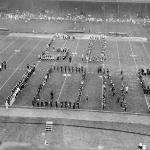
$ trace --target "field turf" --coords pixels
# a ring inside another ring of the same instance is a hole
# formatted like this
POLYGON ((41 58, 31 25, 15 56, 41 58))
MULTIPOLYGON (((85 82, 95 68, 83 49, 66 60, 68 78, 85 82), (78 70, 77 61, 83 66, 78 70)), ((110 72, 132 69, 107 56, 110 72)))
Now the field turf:
MULTIPOLYGON (((12 105, 27 106, 31 106, 34 94, 36 94, 37 88, 42 81, 48 69, 53 65, 65 65, 69 66, 68 60, 58 62, 42 61, 38 61, 37 57, 46 47, 50 39, 32 38, 19 38, 6 36, 1 39, 0 44, 0 60, 2 61, 7 60, 7 69, 0 72, 0 105, 4 105, 6 97, 10 94, 12 89, 16 84, 22 77, 26 70, 26 65, 36 63, 36 70, 35 74, 31 77, 28 83, 23 90, 18 96, 14 104, 12 105)), ((120 73, 121 67, 124 71, 124 78, 125 82, 129 87, 129 93, 127 97, 127 111, 135 113, 148 113, 146 102, 148 101, 148 97, 144 97, 144 96, 137 77, 137 69, 143 67, 149 67, 149 63, 150 59, 149 43, 136 42, 126 41, 119 41, 108 41, 108 48, 106 52, 107 58, 105 64, 107 69, 108 67, 112 76, 113 81, 119 91, 121 86, 120 73)), ((81 56, 85 54, 87 49, 88 44, 88 40, 81 40, 78 39, 69 41, 65 40, 59 40, 55 41, 55 47, 66 47, 70 49, 70 52, 76 52, 78 55, 74 55, 71 66, 81 66, 79 65, 87 66, 89 74, 87 74, 85 86, 83 92, 82 100, 80 106, 81 109, 86 109, 101 110, 102 90, 102 80, 97 74, 93 73, 98 65, 96 64, 87 64, 81 62, 81 56), (89 95, 89 100, 87 103, 85 100, 85 95, 89 95)), ((50 100, 50 93, 53 89, 54 93, 54 100, 61 101, 65 101, 65 100, 73 102, 77 99, 81 78, 81 73, 73 74, 69 77, 65 77, 60 73, 53 73, 50 79, 49 79, 41 93, 42 100, 50 100)), ((111 94, 109 90, 108 91, 106 102, 107 104, 105 110, 112 111, 122 111, 120 105, 116 103, 116 95, 114 98, 111 94)), ((92 55, 100 55, 100 43, 97 41, 94 45, 92 55)), ((141 36, 146 37, 146 33, 143 27, 135 26, 136 33, 142 32, 141 36)), ((116 26, 111 24, 112 31, 118 31, 123 30, 122 25, 118 24, 116 26)), ((133 25, 126 24, 126 28, 128 33, 132 32, 133 25)), ((109 26, 107 23, 105 31, 111 31, 109 26)), ((95 30, 99 30, 97 26, 95 26, 95 30)))
MULTIPOLYGON (((1 132, 0 130, 0 141, 11 141, 24 142, 43 145, 45 138, 48 139, 47 143, 58 148, 63 146, 77 149, 81 148, 86 149, 113 149, 117 150, 124 149, 136 149, 137 145, 141 142, 149 147, 149 137, 147 136, 133 134, 114 131, 95 129, 88 129, 80 127, 54 126, 54 130, 49 134, 45 134, 45 129, 43 124, 7 123, 0 123, 1 132)), ((107 59, 105 63, 106 67, 110 69, 112 79, 117 89, 119 90, 121 85, 120 74, 120 69, 124 69, 124 79, 129 88, 129 93, 127 97, 127 111, 133 113, 148 113, 146 102, 149 97, 144 97, 143 92, 137 77, 137 69, 143 67, 149 67, 150 55, 149 35, 148 35, 143 27, 138 25, 120 24, 89 24, 85 26, 88 30, 89 26, 93 32, 111 32, 115 31, 132 33, 135 36, 148 37, 148 43, 125 41, 108 41, 108 47, 106 53, 107 59)), ((62 62, 38 61, 37 57, 46 47, 50 39, 32 38, 23 37, 25 38, 3 36, 5 37, 1 37, 0 46, 0 60, 2 61, 7 60, 7 69, 0 72, 0 105, 4 105, 6 97, 10 94, 12 89, 22 77, 26 70, 26 65, 36 63, 36 72, 30 79, 28 83, 23 90, 18 96, 15 103, 12 105, 23 106, 31 106, 31 103, 39 85, 42 82, 45 75, 50 66, 55 65, 70 65, 67 60, 62 62)), ((81 79, 81 74, 72 74, 69 78, 60 73, 53 73, 50 79, 49 79, 41 93, 42 100, 46 100, 50 99, 50 91, 54 90, 54 100, 63 101, 65 100, 74 102, 76 100, 81 79)), ((102 90, 102 79, 97 74, 93 74, 97 65, 93 64, 87 64, 88 72, 83 93, 89 96, 89 100, 87 103, 83 95, 80 108, 83 109, 101 110, 102 90)), ((81 63, 81 55, 86 53, 88 42, 87 40, 77 40, 72 41, 62 40, 57 40, 55 43, 55 47, 69 47, 71 52, 78 52, 73 58, 72 65, 76 66, 81 65, 86 66, 86 63, 81 63)), ((114 98, 108 90, 106 101, 107 104, 105 110, 108 111, 123 111, 118 103, 116 103, 116 95, 114 98)), ((97 41, 94 46, 92 53, 93 56, 100 54, 100 43, 97 41)), ((25 122, 25 120, 19 120, 19 122, 25 122)), ((11 117, 10 120, 14 120, 11 117)))

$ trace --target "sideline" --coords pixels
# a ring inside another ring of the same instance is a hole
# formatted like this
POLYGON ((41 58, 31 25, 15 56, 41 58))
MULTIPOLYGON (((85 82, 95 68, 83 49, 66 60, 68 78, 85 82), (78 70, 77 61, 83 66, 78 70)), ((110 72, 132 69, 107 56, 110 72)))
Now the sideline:
MULTIPOLYGON (((16 37, 31 38, 48 38, 48 39, 53 37, 55 35, 53 34, 41 34, 25 33, 11 33, 7 36, 10 37, 16 37)), ((109 36, 105 36, 107 40, 114 41, 128 41, 128 40, 136 42, 147 42, 147 38, 145 37, 117 37, 109 36)), ((77 39, 81 39, 86 40, 90 39, 91 36, 101 37, 101 35, 97 34, 73 34, 76 38, 77 39)))

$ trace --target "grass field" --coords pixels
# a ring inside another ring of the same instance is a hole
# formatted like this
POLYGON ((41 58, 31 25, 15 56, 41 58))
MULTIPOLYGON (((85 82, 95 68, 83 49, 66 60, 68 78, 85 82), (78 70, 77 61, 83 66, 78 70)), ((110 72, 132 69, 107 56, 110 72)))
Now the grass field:
MULTIPOLYGON (((36 73, 33 75, 25 88, 18 96, 14 105, 25 106, 31 106, 31 102, 37 90, 37 88, 42 81, 47 71, 51 65, 70 65, 67 60, 63 62, 38 61, 37 57, 46 46, 50 39, 28 38, 19 38, 6 36, 1 40, 0 47, 0 60, 2 61, 7 60, 8 68, 0 73, 0 104, 4 105, 6 97, 10 94, 11 90, 16 84, 26 70, 26 65, 36 63, 36 73)), ((127 111, 137 113, 146 113, 148 112, 146 104, 146 100, 149 99, 144 96, 137 77, 137 69, 143 67, 148 68, 150 59, 149 43, 136 42, 126 41, 119 41, 108 41, 108 50, 106 51, 107 59, 105 64, 107 68, 109 68, 115 85, 119 90, 121 85, 120 74, 119 76, 121 67, 124 71, 126 84, 129 86, 129 93, 127 97, 127 111)), ((59 73, 53 73, 51 77, 42 91, 41 95, 43 100, 49 100, 51 90, 55 91, 54 92, 54 99, 60 101, 65 101, 65 100, 74 102, 77 99, 78 91, 81 79, 81 74, 72 74, 71 77, 66 77, 59 73)), ((88 109, 101 110, 102 90, 102 83, 101 79, 98 75, 90 73, 99 65, 92 64, 88 64, 87 68, 89 73, 87 74, 85 87, 84 89, 80 108, 88 109), (90 100, 86 103, 84 95, 88 95, 90 100)), ((71 52, 77 52, 77 55, 74 55, 73 60, 71 65, 76 66, 82 65, 86 67, 86 63, 81 63, 81 55, 86 53, 87 48, 88 44, 88 40, 81 40, 77 39, 73 41, 61 40, 57 40, 55 43, 55 47, 65 47, 69 48, 71 52)), ((108 96, 106 100, 107 105, 105 110, 112 111, 122 111, 120 106, 116 102, 116 97, 112 97, 109 91, 108 96)), ((92 55, 100 55, 100 43, 97 41, 94 46, 92 53, 92 55)), ((122 26, 118 24, 117 26, 111 24, 112 31, 117 31, 121 32, 122 26)), ((127 32, 130 33, 132 30, 132 25, 126 25, 127 32)), ((107 24, 105 31, 110 31, 110 28, 107 24)), ((143 28, 143 33, 141 36, 146 37, 146 33, 143 28)), ((138 26, 136 32, 141 31, 138 26)), ((97 29, 97 26, 94 28, 97 29)))
MULTIPOLYGON (((149 142, 149 136, 138 135, 124 132, 95 129, 88 129, 80 127, 54 126, 54 131, 50 134, 45 134, 44 129, 45 129, 43 124, 32 124, 4 123, 0 122, 0 141, 9 141, 26 142, 36 144, 43 144, 45 138, 48 139, 48 143, 52 146, 59 148, 63 146, 65 147, 89 149, 100 149, 113 149, 117 150, 126 149, 136 149, 137 145, 141 142, 147 145, 147 149, 150 147, 149 142)), ((102 32, 114 32, 114 31, 131 33, 135 36, 147 37, 149 42, 117 41, 118 40, 108 41, 108 48, 106 52, 107 59, 105 63, 106 67, 110 69, 111 76, 118 90, 119 90, 121 85, 120 74, 120 68, 124 70, 125 77, 124 78, 126 83, 129 87, 129 93, 127 97, 127 111, 133 113, 148 113, 146 102, 150 99, 144 95, 137 76, 137 69, 143 67, 149 68, 150 56, 150 51, 149 36, 144 28, 138 25, 122 24, 84 24, 88 31, 89 27, 93 33, 102 32)), ((12 105, 21 106, 31 106, 32 104, 33 96, 36 94, 37 88, 42 81, 47 71, 51 65, 70 65, 67 60, 62 62, 38 61, 37 57, 47 45, 50 39, 35 38, 2 36, 0 43, 0 61, 7 60, 7 69, 0 72, 0 105, 4 105, 6 97, 10 94, 12 89, 21 78, 26 70, 26 65, 36 63, 36 72, 30 79, 28 83, 23 90, 18 96, 14 104, 12 105)), ((89 96, 89 100, 87 103, 83 95, 80 108, 84 109, 101 110, 102 92, 102 79, 97 74, 93 74, 97 65, 93 64, 81 63, 81 55, 86 53, 88 44, 88 40, 81 40, 77 39, 73 41, 59 40, 55 41, 55 47, 69 47, 71 52, 77 52, 77 55, 74 55, 72 62, 73 67, 74 66, 82 65, 87 67, 88 72, 83 93, 89 96)), ((44 100, 49 100, 51 90, 54 90, 54 100, 65 101, 65 100, 74 102, 76 100, 81 79, 81 74, 72 74, 69 78, 60 73, 53 73, 50 79, 49 79, 41 93, 41 98, 44 100)), ((108 90, 106 101, 106 111, 122 111, 121 107, 116 102, 116 95, 114 98, 108 90)), ((100 43, 97 41, 94 46, 92 53, 93 56, 100 54, 100 43)), ((19 120, 19 122, 25 122, 25 120, 19 120)), ((25 28, 25 26, 20 26, 20 28, 25 28)))

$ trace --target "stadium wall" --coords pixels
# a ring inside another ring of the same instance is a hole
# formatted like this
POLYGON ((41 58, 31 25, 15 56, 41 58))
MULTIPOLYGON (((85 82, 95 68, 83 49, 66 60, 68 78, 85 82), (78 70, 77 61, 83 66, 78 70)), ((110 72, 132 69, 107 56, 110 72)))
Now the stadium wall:
POLYGON ((102 2, 104 3, 107 2, 105 3, 109 2, 113 3, 111 2, 116 3, 150 3, 150 0, 48 0, 51 1, 68 1, 81 2, 102 2))

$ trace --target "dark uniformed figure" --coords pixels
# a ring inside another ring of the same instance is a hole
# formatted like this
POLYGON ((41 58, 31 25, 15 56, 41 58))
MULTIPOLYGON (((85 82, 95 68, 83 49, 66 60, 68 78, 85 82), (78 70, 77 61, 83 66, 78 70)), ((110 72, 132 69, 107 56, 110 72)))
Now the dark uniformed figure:
POLYGON ((68 71, 70 74, 71 70, 70 66, 68 66, 68 67, 68 71))
POLYGON ((121 70, 120 74, 123 75, 123 70, 121 70))
POLYGON ((54 98, 54 94, 52 90, 50 94, 51 98, 52 100, 54 98))
POLYGON ((67 70, 67 66, 65 66, 65 74, 67 70))
POLYGON ((62 73, 63 70, 63 66, 60 67, 62 73))
POLYGON ((56 67, 54 65, 53 67, 53 71, 55 71, 56 67))
POLYGON ((124 77, 122 74, 121 79, 122 82, 124 78, 124 77))
POLYGON ((76 74, 78 71, 78 67, 76 67, 76 74))
POLYGON ((32 100, 32 105, 34 108, 36 101, 35 100, 32 100))
POLYGON ((82 65, 81 67, 81 71, 83 74, 84 69, 82 65))
POLYGON ((124 104, 124 110, 126 113, 127 110, 127 106, 125 102, 124 104))
POLYGON ((3 61, 3 67, 2 68, 6 69, 6 61, 3 61))
POLYGON ((31 68, 30 67, 28 63, 27 65, 27 69, 31 68))
POLYGON ((50 107, 53 107, 53 103, 54 102, 50 101, 50 107))
POLYGON ((37 107, 39 107, 39 102, 37 102, 37 107))
POLYGON ((44 105, 43 101, 41 101, 41 107, 45 106, 44 105))
POLYGON ((76 103, 77 109, 79 109, 79 102, 76 103))
POLYGON ((49 73, 45 74, 47 75, 47 79, 49 79, 49 73))
POLYGON ((48 71, 49 75, 50 74, 52 73, 52 69, 51 67, 48 71))
POLYGON ((60 105, 60 107, 63 108, 63 102, 61 100, 60 105))
POLYGON ((67 108, 68 103, 69 102, 65 101, 65 108, 67 108))
POLYGON ((81 72, 81 68, 79 66, 78 71, 79 69, 79 74, 81 72))
POLYGON ((59 73, 59 66, 57 66, 57 70, 59 73))
POLYGON ((88 102, 88 96, 86 94, 86 102, 88 102))
POLYGON ((45 101, 45 107, 48 107, 48 103, 49 102, 45 101))
POLYGON ((73 107, 71 108, 75 109, 76 107, 75 108, 75 103, 73 103, 73 107))
POLYGON ((71 104, 72 106, 71 102, 70 100, 68 104, 69 108, 71 108, 71 104))
POLYGON ((60 57, 59 56, 55 59, 60 60, 60 57))
POLYGON ((72 65, 72 74, 74 71, 74 67, 72 65))
POLYGON ((72 59, 71 55, 69 58, 69 62, 71 63, 72 59))
POLYGON ((58 108, 58 102, 56 100, 55 103, 56 108, 58 108))
POLYGON ((118 94, 117 99, 117 103, 121 102, 120 101, 120 96, 118 94))

